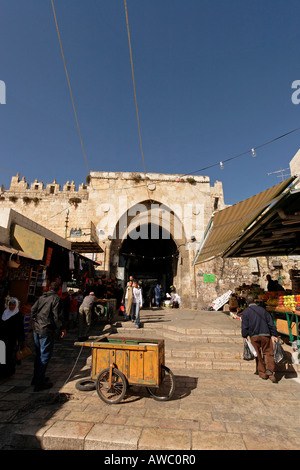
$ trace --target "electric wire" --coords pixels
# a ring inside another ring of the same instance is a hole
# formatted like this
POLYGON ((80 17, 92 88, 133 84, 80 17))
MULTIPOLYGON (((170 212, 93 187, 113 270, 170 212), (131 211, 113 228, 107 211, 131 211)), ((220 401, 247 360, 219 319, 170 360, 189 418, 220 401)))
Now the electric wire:
MULTIPOLYGON (((128 15, 127 5, 127 1, 125 0, 124 1, 125 13, 128 39, 130 58, 132 77, 134 94, 136 111, 138 130, 140 146, 143 165, 145 180, 146 178, 146 170, 144 154, 143 149, 141 132, 139 115, 138 108, 136 89, 135 78, 134 72, 133 59, 131 43, 129 24, 128 15)), ((148 184, 144 184, 146 185, 141 185, 142 187, 146 187, 146 188, 148 195, 148 199, 152 201, 152 198, 149 189, 148 184)))
MULTIPOLYGON (((53 0, 51 2, 56 28, 61 51, 68 85, 75 117, 78 132, 86 166, 89 174, 90 172, 84 147, 82 136, 80 130, 76 109, 67 68, 66 62, 61 39, 56 13, 53 0)), ((179 178, 183 178, 220 165, 221 164, 234 160, 250 153, 253 151, 261 148, 300 130, 300 126, 296 128, 251 149, 234 156, 215 163, 187 173, 179 175, 179 178)), ((125 11, 127 31, 129 47, 131 67, 133 84, 137 120, 140 146, 145 177, 146 179, 146 171, 144 155, 142 141, 138 108, 134 71, 129 25, 127 5, 127 1, 124 0, 125 11)), ((120 188, 121 192, 125 189, 135 189, 134 186, 129 186, 125 188, 120 188)), ((11 171, 0 167, 0 171, 12 173, 15 173, 11 171)), ((148 183, 143 185, 139 185, 140 188, 144 186, 148 188, 148 183)), ((156 181, 155 183, 159 184, 163 182, 156 181)), ((103 188, 99 188, 100 191, 103 188)))
POLYGON ((62 56, 66 75, 67 80, 71 98, 74 113, 78 132, 84 157, 88 172, 89 175, 91 173, 90 172, 84 147, 82 138, 79 126, 79 124, 76 110, 72 91, 68 73, 62 43, 58 25, 56 13, 53 0, 51 0, 51 1, 53 12, 56 28, 60 46, 62 56))
MULTIPOLYGON (((283 138, 295 132, 300 130, 300 126, 294 129, 279 136, 257 146, 252 148, 255 150, 259 149, 283 138)), ((216 163, 203 167, 197 170, 192 171, 184 174, 180 174, 179 177, 180 179, 200 172, 220 165, 220 162, 216 162, 216 163)), ((225 163, 241 157, 251 153, 252 149, 243 152, 232 157, 222 160, 223 163, 225 163)), ((122 191, 126 189, 137 189, 132 184, 131 186, 115 189, 117 192, 118 190, 122 191)), ((0 168, 0 170, 8 172, 14 174, 14 172, 6 169, 0 168)), ((155 184, 160 184, 165 181, 155 181, 155 184)), ((98 188, 97 191, 104 190, 106 191, 108 189, 102 188, 98 188)), ((148 186, 149 182, 148 184, 139 185, 139 187, 148 186)))
MULTIPOLYGON (((295 132, 300 130, 300 127, 298 127, 294 129, 268 141, 255 147, 253 147, 253 151, 261 148, 274 142, 291 134, 295 132)), ((198 170, 195 170, 192 172, 182 175, 182 177, 194 174, 204 170, 209 169, 213 167, 218 166, 220 165, 220 161, 209 166, 207 166, 198 170)), ((239 158, 244 155, 252 153, 252 149, 250 149, 235 156, 225 159, 222 160, 223 163, 239 158)))
MULTIPOLYGON (((275 142, 295 132, 300 130, 300 126, 277 137, 267 141, 248 150, 229 158, 221 160, 225 163, 241 157, 252 153, 252 150, 256 150, 275 142)), ((179 175, 179 180, 185 177, 190 176, 203 171, 220 165, 220 162, 216 162, 216 163, 203 167, 197 170, 194 170, 190 172, 179 175)), ((121 188, 116 190, 124 191, 122 190, 126 189, 135 189, 135 186, 131 185, 131 186, 121 188)), ((144 184, 140 184, 139 187, 148 186, 148 183, 144 184)), ((155 181, 155 184, 160 184, 165 181, 155 181)), ((208 181, 204 181, 205 184, 208 181)), ((98 189, 101 190, 103 188, 98 189)))
POLYGON ((145 162, 144 157, 142 141, 140 125, 139 114, 138 109, 137 98, 135 80, 133 62, 131 43, 129 25, 128 15, 127 4, 126 0, 124 0, 125 11, 127 30, 128 39, 130 56, 131 68, 133 84, 135 103, 137 119, 138 130, 142 159, 143 163, 144 173, 146 174, 145 162))

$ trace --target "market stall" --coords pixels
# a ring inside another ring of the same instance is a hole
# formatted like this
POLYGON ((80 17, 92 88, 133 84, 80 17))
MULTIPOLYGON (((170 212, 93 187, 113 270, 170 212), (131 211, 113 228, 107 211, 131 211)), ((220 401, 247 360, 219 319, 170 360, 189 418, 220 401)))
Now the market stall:
MULTIPOLYGON (((218 257, 227 258, 242 258, 279 256, 300 256, 300 202, 299 175, 294 176, 252 197, 214 213, 205 231, 204 236, 192 265, 197 265, 218 257)), ((239 302, 249 294, 254 295, 258 302, 270 312, 279 332, 288 335, 291 342, 295 337, 299 343, 300 285, 300 270, 292 270, 290 274, 291 284, 291 291, 266 292, 258 286, 241 286, 235 289, 239 302)), ((239 306, 236 312, 228 310, 233 317, 241 319, 243 307, 239 306)))
POLYGON ((246 307, 246 297, 251 294, 255 299, 256 303, 264 307, 271 315, 279 333, 289 336, 290 343, 295 340, 300 341, 300 332, 299 328, 300 324, 299 318, 300 316, 300 289, 285 291, 281 291, 269 292, 256 285, 247 285, 243 284, 235 289, 235 292, 232 292, 227 303, 228 307, 226 309, 233 318, 241 320, 244 308, 246 307))
POLYGON ((290 343, 295 339, 300 340, 299 324, 300 310, 300 295, 290 294, 288 295, 282 292, 269 292, 262 296, 265 303, 266 310, 269 311, 272 316, 278 332, 289 336, 290 343))
MULTIPOLYGON (((59 280, 61 287, 59 292, 63 300, 68 300, 68 282, 83 290, 88 280, 94 278, 95 274, 94 265, 99 264, 86 257, 71 250, 71 242, 61 237, 11 209, 3 208, 0 212, 0 226, 1 230, 0 241, 0 314, 8 304, 9 299, 13 297, 17 299, 19 304, 19 309, 24 316, 25 333, 28 333, 31 307, 38 297, 48 290, 51 282, 55 280, 59 280)), ((66 314, 70 313, 66 307, 66 314)))

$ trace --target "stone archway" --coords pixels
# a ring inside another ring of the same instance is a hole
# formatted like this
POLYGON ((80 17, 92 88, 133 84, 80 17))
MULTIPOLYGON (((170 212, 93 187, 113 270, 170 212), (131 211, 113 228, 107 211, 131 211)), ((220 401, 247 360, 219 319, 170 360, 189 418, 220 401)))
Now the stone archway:
POLYGON ((175 284, 180 295, 184 294, 182 287, 185 283, 184 278, 188 278, 190 269, 186 249, 187 239, 184 228, 179 216, 167 206, 156 201, 144 200, 134 205, 123 213, 117 222, 110 241, 109 254, 111 275, 117 276, 118 267, 123 267, 126 281, 128 275, 133 273, 142 278, 155 279, 163 284, 163 288, 169 291, 170 285, 175 284))
POLYGON ((129 235, 122 243, 119 254, 119 267, 123 267, 126 279, 131 275, 148 287, 158 284, 157 283, 161 284, 164 292, 170 292, 171 286, 175 284, 174 280, 177 276, 178 258, 179 254, 177 246, 172 237, 165 234, 162 227, 155 227, 158 233, 158 237, 154 239, 151 238, 151 231, 152 227, 149 223, 148 226, 143 226, 139 229, 145 234, 148 230, 148 237, 138 238, 133 238, 129 235))

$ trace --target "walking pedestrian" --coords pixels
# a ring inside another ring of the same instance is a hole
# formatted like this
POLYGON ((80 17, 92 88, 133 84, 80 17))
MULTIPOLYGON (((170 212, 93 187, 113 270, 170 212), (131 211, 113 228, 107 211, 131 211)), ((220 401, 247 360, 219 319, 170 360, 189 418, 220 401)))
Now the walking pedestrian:
POLYGON ((123 303, 125 304, 125 308, 124 315, 126 321, 130 318, 132 314, 133 294, 133 281, 131 280, 129 280, 126 287, 122 301, 122 305, 123 303))
POLYGON ((162 290, 161 284, 157 284, 154 291, 155 297, 155 303, 156 307, 159 307, 160 305, 163 291, 162 290))
POLYGON ((46 379, 45 375, 53 350, 55 337, 55 333, 59 333, 60 337, 64 339, 66 332, 64 322, 64 316, 62 300, 58 294, 59 286, 56 282, 52 282, 49 291, 44 293, 34 304, 31 309, 31 317, 33 321, 33 331, 35 347, 35 352, 34 373, 32 381, 35 392, 50 388, 54 385, 46 379))
POLYGON ((87 295, 85 296, 82 303, 79 308, 79 334, 78 341, 82 341, 86 339, 91 325, 93 304, 98 300, 93 291, 92 291, 87 295))
POLYGON ((247 298, 247 303, 248 307, 243 311, 241 329, 242 327, 242 337, 245 338, 250 337, 250 340, 255 349, 257 354, 256 361, 256 374, 260 376, 263 379, 269 379, 276 384, 275 372, 274 349, 272 339, 276 342, 278 339, 278 333, 270 315, 264 308, 255 304, 254 297, 249 295, 247 298))
POLYGON ((143 301, 141 288, 139 286, 137 281, 134 281, 133 294, 133 306, 132 310, 133 314, 132 317, 132 321, 133 323, 135 318, 135 327, 138 328, 140 327, 140 310, 142 307, 143 301))
POLYGON ((11 298, 7 307, 2 314, 0 322, 0 340, 4 341, 6 354, 5 357, 5 363, 0 363, 0 377, 8 377, 14 374, 16 365, 16 356, 17 344, 22 349, 24 345, 25 339, 23 317, 18 308, 18 300, 15 298, 11 298))

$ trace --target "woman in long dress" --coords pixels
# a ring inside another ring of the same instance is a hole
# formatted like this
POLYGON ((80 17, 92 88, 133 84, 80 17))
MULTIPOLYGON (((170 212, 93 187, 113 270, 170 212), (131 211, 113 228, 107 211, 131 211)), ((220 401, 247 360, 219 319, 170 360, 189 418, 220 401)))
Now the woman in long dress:
POLYGON ((131 280, 129 280, 126 287, 124 294, 124 299, 123 297, 122 303, 123 303, 125 299, 125 309, 124 314, 125 320, 129 320, 132 314, 133 298, 133 281, 131 280))
POLYGON ((14 298, 10 298, 8 307, 6 308, 1 316, 0 323, 0 340, 4 342, 5 346, 5 363, 0 364, 0 377, 8 377, 14 374, 16 365, 16 356, 17 346, 23 348, 25 339, 23 316, 19 311, 18 304, 18 300, 14 298))

